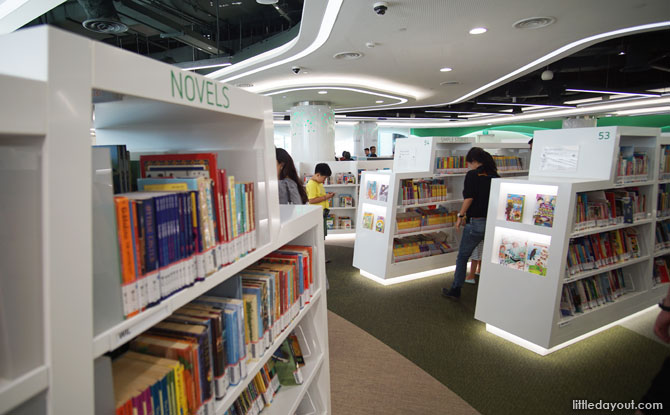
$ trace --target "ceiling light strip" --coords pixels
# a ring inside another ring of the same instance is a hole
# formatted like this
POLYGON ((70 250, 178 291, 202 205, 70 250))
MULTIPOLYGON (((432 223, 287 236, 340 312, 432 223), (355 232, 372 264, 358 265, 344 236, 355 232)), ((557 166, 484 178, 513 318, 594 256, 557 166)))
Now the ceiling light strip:
POLYGON ((629 96, 634 95, 634 96, 655 97, 659 97, 661 94, 644 93, 622 92, 610 91, 600 90, 582 89, 578 89, 566 88, 565 91, 574 92, 595 93, 599 94, 616 95, 625 95, 629 96))
POLYGON ((587 37, 570 43, 556 50, 525 65, 518 69, 464 95, 450 102, 440 105, 446 105, 459 103, 477 95, 493 87, 497 86, 510 79, 526 71, 533 69, 538 66, 559 55, 572 49, 590 42, 594 42, 605 38, 614 37, 635 32, 647 31, 670 27, 670 21, 635 26, 603 33, 587 37))
POLYGON ((220 64, 216 64, 199 66, 184 68, 181 69, 185 70, 191 70, 206 69, 211 68, 228 66, 233 65, 230 63, 222 63, 220 64))
MULTIPOLYGON (((228 82, 294 61, 310 54, 320 48, 329 38, 342 5, 343 0, 329 0, 320 27, 319 31, 314 41, 306 48, 296 54, 281 60, 232 76, 219 80, 222 82, 228 82)), ((206 76, 212 78, 218 78, 223 77, 232 72, 276 57, 292 48, 297 42, 301 34, 300 32, 297 37, 290 42, 284 45, 231 66, 231 67, 210 73, 206 76)))

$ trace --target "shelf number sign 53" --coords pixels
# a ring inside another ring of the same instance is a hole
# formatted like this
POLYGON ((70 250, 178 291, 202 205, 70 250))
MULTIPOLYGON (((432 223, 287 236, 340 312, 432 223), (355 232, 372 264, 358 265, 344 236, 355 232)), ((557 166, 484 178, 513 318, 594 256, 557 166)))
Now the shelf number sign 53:
POLYGON ((610 132, 608 131, 598 132, 598 140, 609 140, 610 138, 610 132))

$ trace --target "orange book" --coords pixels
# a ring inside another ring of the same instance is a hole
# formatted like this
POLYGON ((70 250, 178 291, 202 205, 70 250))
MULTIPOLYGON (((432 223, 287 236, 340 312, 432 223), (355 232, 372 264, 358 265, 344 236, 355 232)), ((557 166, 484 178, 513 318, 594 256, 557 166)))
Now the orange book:
POLYGON ((136 315, 139 311, 139 305, 137 299, 137 292, 135 266, 134 241, 131 222, 131 214, 129 200, 125 197, 118 196, 114 198, 117 222, 117 230, 119 242, 119 249, 121 265, 122 289, 124 316, 129 317, 136 315))

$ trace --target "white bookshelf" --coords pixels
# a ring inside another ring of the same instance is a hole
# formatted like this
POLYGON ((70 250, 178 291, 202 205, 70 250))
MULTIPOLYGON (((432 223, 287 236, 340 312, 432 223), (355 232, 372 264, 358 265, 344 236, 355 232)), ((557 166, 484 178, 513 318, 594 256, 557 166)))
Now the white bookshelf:
POLYGON ((484 250, 475 317, 487 324, 487 330, 515 342, 540 354, 547 354, 605 326, 657 303, 664 294, 663 290, 652 290, 652 276, 658 181, 659 129, 620 127, 603 127, 540 131, 536 132, 529 178, 500 178, 492 181, 484 250), (637 230, 641 254, 626 261, 571 275, 566 271, 569 243, 572 238, 631 227, 637 230), (627 186, 636 187, 647 197, 646 210, 631 223, 609 224, 596 228, 575 229, 575 206, 578 193, 622 188, 627 186), (622 269, 629 291, 615 301, 569 317, 561 316, 560 305, 563 285, 614 269, 622 269), (541 276, 499 265, 498 250, 503 236, 513 236, 550 245, 546 276, 541 276), (623 187, 616 175, 615 163, 621 145, 645 149, 649 158, 649 176, 623 187), (534 226, 533 217, 537 194, 556 195, 556 203, 553 227, 534 226), (505 215, 507 194, 526 195, 522 223, 508 222, 505 215), (542 158, 576 153, 573 164, 554 164, 542 158))
POLYGON ((393 165, 393 160, 369 160, 334 161, 308 162, 300 162, 297 166, 301 179, 305 175, 313 175, 316 164, 321 163, 325 163, 329 165, 333 174, 330 180, 329 184, 324 184, 325 191, 335 193, 332 203, 338 203, 340 194, 348 194, 352 196, 354 201, 354 206, 348 207, 343 207, 335 205, 329 208, 332 214, 337 217, 347 217, 351 218, 352 227, 350 229, 338 228, 328 229, 328 235, 341 234, 352 234, 356 232, 355 226, 356 222, 359 197, 358 169, 373 170, 377 170, 390 169, 393 165), (356 183, 339 184, 335 183, 335 177, 337 173, 350 173, 354 175, 356 179, 356 183))
MULTIPOLYGON (((102 379, 94 375, 94 361, 101 355, 118 347, 198 296, 214 288, 260 258, 288 242, 312 245, 315 253, 316 296, 293 322, 316 352, 309 359, 306 382, 299 387, 281 389, 278 408, 298 408, 307 392, 320 404, 319 413, 330 413, 330 395, 322 225, 318 207, 278 206, 270 99, 210 80, 190 72, 52 28, 40 27, 0 36, 0 85, 5 92, 0 98, 4 110, 0 116, 2 183, 14 196, 0 220, 3 229, 16 230, 0 234, 3 245, 16 247, 1 251, 2 274, 11 273, 16 278, 0 280, 0 336, 10 340, 0 345, 0 413, 95 413, 101 402, 114 402, 102 379), (92 247, 97 243, 92 224, 92 198, 91 143, 126 145, 134 158, 141 153, 185 152, 216 152, 220 165, 239 181, 254 181, 256 191, 257 249, 211 276, 130 319, 124 320, 115 301, 101 302, 102 297, 114 298, 119 292, 104 291, 111 283, 94 278, 92 247), (201 98, 193 87, 203 85, 201 98)), ((235 391, 229 391, 227 399, 234 399, 235 391)), ((217 414, 226 411, 221 402, 217 414)), ((256 373, 250 370, 247 381, 256 373)))

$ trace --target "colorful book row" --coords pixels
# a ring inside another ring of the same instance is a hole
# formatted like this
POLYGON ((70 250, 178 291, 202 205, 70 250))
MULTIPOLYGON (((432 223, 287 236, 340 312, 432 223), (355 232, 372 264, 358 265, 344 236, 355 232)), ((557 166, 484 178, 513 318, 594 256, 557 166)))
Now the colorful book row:
POLYGON ((335 197, 329 200, 329 207, 354 207, 354 199, 352 195, 350 194, 339 194, 335 199, 335 197))
POLYGON ((444 207, 439 207, 434 209, 422 208, 417 208, 410 211, 397 213, 396 218, 396 233, 399 234, 431 230, 450 227, 454 225, 457 219, 457 211, 450 211, 444 207))
POLYGON ((606 304, 614 302, 627 291, 627 288, 622 268, 586 278, 563 285, 560 307, 561 315, 565 317, 571 316, 595 309, 606 304))
POLYGON ((423 203, 446 201, 448 196, 447 193, 447 185, 445 179, 420 180, 406 179, 401 181, 401 186, 402 192, 401 205, 409 205, 423 203))
POLYGON ((636 220, 645 219, 647 210, 646 199, 646 195, 637 188, 625 188, 627 189, 586 192, 578 193, 576 197, 575 212, 575 225, 574 230, 579 231, 594 228, 625 223, 632 223, 636 220))
POLYGON ((655 249, 660 250, 670 248, 670 220, 664 220, 656 223, 655 232, 655 249))
POLYGON ((616 170, 616 176, 621 178, 630 177, 642 180, 648 178, 649 166, 649 158, 646 152, 631 146, 621 146, 617 159, 616 170))
POLYGON ((659 184, 658 196, 657 209, 657 216, 661 217, 666 216, 670 216, 670 183, 666 183, 664 184, 659 184))
POLYGON ((523 170, 524 166, 521 158, 517 156, 512 156, 492 155, 493 158, 499 171, 514 171, 523 170))
MULTIPOLYGON (((125 414, 130 407, 133 414, 165 413, 170 414, 215 414, 214 401, 224 398, 229 388, 238 384, 247 377, 247 361, 261 358, 312 297, 314 285, 311 247, 287 245, 265 257, 257 264, 244 270, 237 278, 237 299, 214 296, 202 296, 178 310, 165 320, 129 342, 129 349, 136 353, 115 361, 113 365, 117 414, 125 414), (138 359, 161 365, 166 368, 152 381, 133 369, 140 370, 143 365, 133 362, 138 359), (151 355, 140 359, 136 354, 151 355), (147 411, 150 401, 154 411, 147 411), (156 402, 162 402, 158 413, 156 402)), ((271 378, 272 368, 265 367, 266 374, 271 378)))
POLYGON ((668 256, 657 258, 654 261, 653 276, 653 280, 654 284, 670 283, 670 267, 668 264, 668 256))
POLYGON ((569 245, 567 262, 569 276, 585 271, 601 268, 623 262, 630 259, 639 257, 641 252, 636 228, 625 228, 586 236, 572 239, 569 245))
POLYGON ((332 213, 330 213, 326 218, 326 225, 327 229, 331 230, 338 229, 352 229, 353 225, 352 220, 350 216, 338 216, 332 213))
POLYGON ((452 170, 467 171, 467 167, 466 163, 465 156, 446 156, 444 157, 437 157, 435 166, 437 170, 452 170))
POLYGON ((456 249, 455 245, 450 239, 448 235, 441 232, 424 235, 417 235, 400 238, 394 238, 393 245, 393 262, 400 262, 410 260, 452 252, 456 249))
POLYGON ((660 159, 660 164, 659 179, 661 180, 670 179, 670 146, 666 145, 661 146, 660 159))

